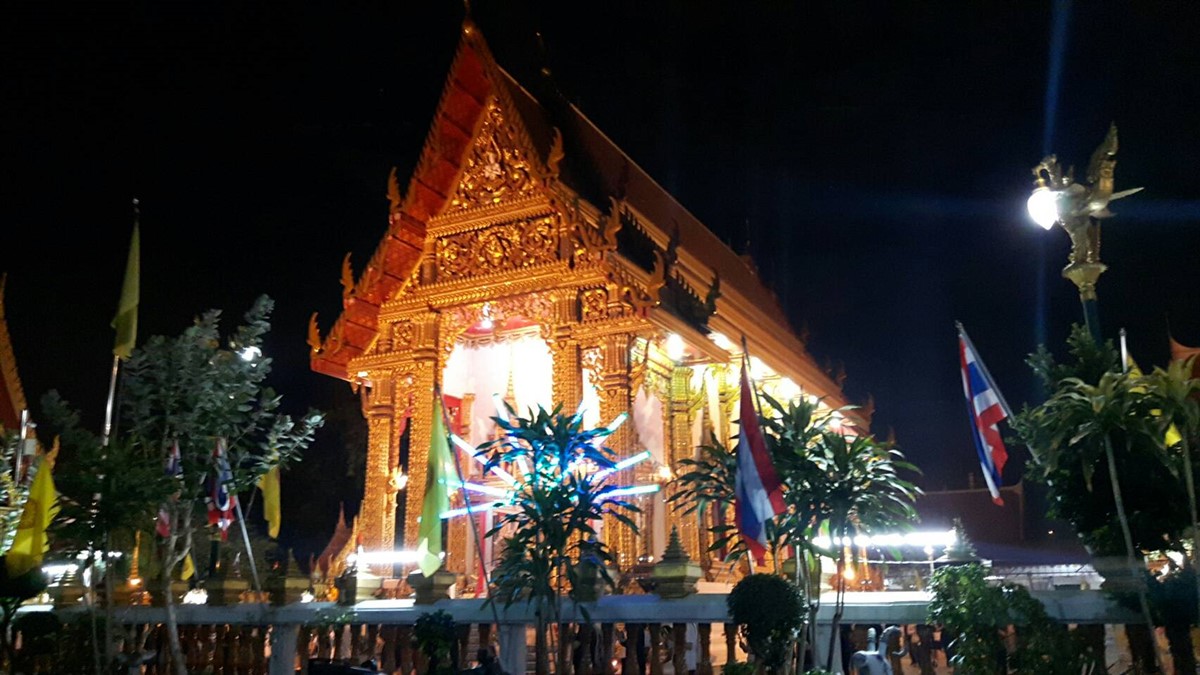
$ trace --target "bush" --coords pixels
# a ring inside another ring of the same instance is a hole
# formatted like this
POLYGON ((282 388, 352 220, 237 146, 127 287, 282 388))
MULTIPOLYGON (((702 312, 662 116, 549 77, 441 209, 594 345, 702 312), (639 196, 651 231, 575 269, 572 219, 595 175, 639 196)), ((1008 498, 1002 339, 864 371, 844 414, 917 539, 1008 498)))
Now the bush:
POLYGON ((805 606, 800 592, 797 587, 780 577, 767 574, 753 574, 742 579, 727 596, 727 605, 734 622, 738 625, 743 648, 765 667, 774 670, 781 668, 787 661, 791 651, 791 646, 805 620, 805 606))
POLYGON ((452 651, 456 642, 455 622, 450 614, 442 610, 438 610, 432 613, 424 613, 415 622, 413 634, 414 645, 428 658, 428 673, 453 673, 452 651))
POLYGON ((950 662, 958 671, 977 674, 1016 672, 1035 675, 1077 675, 1088 672, 1096 657, 1062 625, 1051 619, 1040 602, 1022 586, 1006 583, 994 585, 987 583, 983 566, 972 564, 940 568, 934 573, 930 585, 933 597, 930 603, 930 622, 943 625, 950 662), (1005 638, 1010 630, 1016 630, 1016 647, 1010 652, 1006 647, 1005 638))

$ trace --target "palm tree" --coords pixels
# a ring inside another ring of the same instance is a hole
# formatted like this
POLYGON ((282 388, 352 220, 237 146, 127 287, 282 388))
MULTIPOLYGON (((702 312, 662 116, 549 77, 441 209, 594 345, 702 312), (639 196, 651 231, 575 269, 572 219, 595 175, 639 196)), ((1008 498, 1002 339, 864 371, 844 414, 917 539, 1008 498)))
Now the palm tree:
POLYGON ((829 528, 836 554, 835 605, 826 669, 833 670, 833 652, 844 607, 846 587, 845 570, 846 560, 844 543, 851 540, 860 532, 883 531, 904 527, 917 518, 913 503, 921 491, 914 484, 900 477, 900 470, 916 472, 918 468, 904 460, 903 454, 889 442, 879 442, 868 436, 851 436, 836 429, 828 428, 821 431, 818 442, 813 449, 813 461, 825 476, 829 528))
MULTIPOLYGON (((796 583, 804 593, 811 627, 815 619, 820 586, 814 582, 810 561, 822 556, 836 559, 838 579, 834 636, 844 605, 845 550, 835 553, 813 543, 819 528, 825 524, 835 538, 853 537, 858 531, 906 526, 916 515, 911 503, 921 491, 898 474, 901 470, 917 471, 891 443, 880 443, 868 436, 852 436, 835 423, 835 412, 821 409, 818 401, 803 398, 785 403, 763 394, 765 408, 760 417, 768 452, 784 487, 784 499, 788 510, 767 523, 767 533, 774 560, 782 548, 793 547, 797 554, 796 583)), ((670 500, 686 513, 710 506, 723 509, 733 504, 736 455, 713 438, 711 444, 702 447, 700 459, 681 461, 689 469, 675 480, 680 489, 670 500)), ((709 550, 728 548, 728 559, 739 559, 748 553, 732 524, 710 527, 716 538, 709 550)), ((802 630, 799 653, 804 654, 807 633, 802 630)))
MULTIPOLYGON (((599 541, 593 524, 608 516, 637 532, 635 523, 627 514, 640 512, 636 506, 609 494, 618 488, 607 480, 607 471, 616 465, 613 451, 600 443, 615 430, 612 426, 583 430, 581 415, 563 415, 559 406, 551 412, 540 407, 528 417, 519 417, 510 407, 506 416, 493 418, 506 435, 502 439, 479 446, 478 453, 487 457, 487 470, 506 462, 521 466, 512 502, 515 510, 502 516, 487 536, 492 537, 508 527, 512 532, 502 540, 501 558, 491 577, 496 589, 487 602, 502 600, 508 607, 520 598, 536 606, 536 673, 543 675, 550 673, 546 625, 552 623, 559 627, 559 639, 563 640, 562 601, 565 594, 578 604, 598 580, 611 588, 613 581, 607 570, 614 558, 603 542, 599 541)), ((566 672, 568 664, 565 650, 560 649, 556 672, 566 672)))
MULTIPOLYGON (((1128 579, 1137 586, 1137 603, 1150 626, 1151 614, 1143 582, 1142 552, 1182 547, 1180 538, 1189 521, 1175 507, 1187 494, 1178 477, 1177 463, 1163 441, 1171 418, 1187 421, 1186 384, 1163 377, 1120 372, 1112 345, 1096 345, 1082 328, 1075 330, 1069 341, 1074 363, 1058 366, 1044 349, 1029 361, 1052 393, 1044 404, 1021 412, 1014 421, 1014 427, 1033 453, 1035 469, 1050 487, 1052 514, 1070 521, 1094 556, 1124 555, 1128 579), (1098 479, 1108 483, 1108 489, 1096 489, 1097 470, 1102 472, 1098 479)), ((1184 470, 1185 482, 1190 480, 1192 470, 1184 470)))

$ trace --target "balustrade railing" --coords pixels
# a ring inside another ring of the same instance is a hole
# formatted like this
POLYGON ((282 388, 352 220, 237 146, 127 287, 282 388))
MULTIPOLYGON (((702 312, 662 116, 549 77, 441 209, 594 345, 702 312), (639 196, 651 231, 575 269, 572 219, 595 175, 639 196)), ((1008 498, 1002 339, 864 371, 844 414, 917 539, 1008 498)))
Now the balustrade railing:
MULTIPOLYGON (((456 622, 456 668, 469 668, 478 646, 496 645, 502 668, 510 674, 532 672, 535 617, 531 607, 519 604, 494 610, 479 599, 440 601, 432 605, 414 605, 409 601, 365 601, 349 607, 332 603, 250 604, 215 606, 184 604, 175 608, 187 671, 217 675, 268 675, 319 674, 324 663, 339 662, 356 665, 371 659, 381 673, 424 673, 423 656, 413 647, 413 625, 423 613, 444 609, 456 622)), ((551 643, 560 645, 569 672, 665 675, 715 675, 730 661, 744 661, 721 594, 698 594, 670 601, 653 595, 613 595, 587 605, 587 623, 583 612, 564 601, 563 627, 550 627, 551 643)), ((916 640, 931 640, 932 628, 914 629, 927 620, 927 597, 922 593, 849 593, 842 621, 844 626, 901 625, 916 640)), ((129 662, 145 659, 140 672, 155 675, 172 673, 164 607, 136 606, 118 609, 116 616, 126 635, 122 648, 129 662)), ((1138 617, 1114 605, 1100 591, 1054 591, 1034 592, 1057 621, 1084 627, 1095 639, 1104 640, 1103 624, 1137 623, 1138 617)), ((825 601, 818 614, 817 651, 828 645, 833 602, 825 601)), ((910 658, 896 673, 936 673, 933 663, 916 663, 910 658)), ((87 610, 76 608, 56 611, 62 619, 87 610)), ((48 665, 39 672, 59 672, 48 665)))

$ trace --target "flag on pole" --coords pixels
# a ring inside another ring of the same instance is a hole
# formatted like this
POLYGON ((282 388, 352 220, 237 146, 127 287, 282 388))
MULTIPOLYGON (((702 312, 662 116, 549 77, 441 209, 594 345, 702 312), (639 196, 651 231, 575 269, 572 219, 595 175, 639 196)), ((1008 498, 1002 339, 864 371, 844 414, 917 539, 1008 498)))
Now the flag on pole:
POLYGON ((979 356, 961 324, 957 324, 963 385, 969 412, 972 433, 985 480, 994 503, 1002 506, 1004 502, 999 491, 1002 473, 1008 455, 997 426, 999 422, 1011 416, 1011 412, 979 356))
POLYGON ((117 331, 113 352, 115 356, 125 359, 129 359, 136 342, 139 296, 140 256, 140 239, 138 226, 136 219, 131 239, 124 280, 117 311, 111 325, 117 331))
POLYGON ((207 505, 207 517, 209 525, 215 525, 220 528, 222 540, 227 539, 229 526, 233 523, 236 495, 230 493, 228 487, 233 479, 232 473, 226 456, 224 439, 218 439, 213 455, 214 459, 215 471, 207 479, 206 501, 207 505))
POLYGON ((190 580, 195 574, 195 564, 190 551, 184 558, 181 574, 181 579, 185 581, 190 580))
POLYGON ((275 465, 260 477, 257 485, 263 496, 263 516, 268 525, 268 532, 271 539, 278 538, 281 525, 281 482, 279 465, 275 465))
POLYGON ((747 369, 743 363, 741 378, 740 409, 740 430, 736 456, 737 464, 735 480, 735 511, 737 530, 758 564, 763 564, 767 543, 765 524, 770 519, 786 510, 782 495, 782 485, 769 456, 759 425, 747 369))
POLYGON ((451 458, 447 431, 445 425, 441 397, 435 394, 431 443, 429 451, 425 490, 418 532, 418 566, 425 577, 430 577, 442 565, 441 556, 443 550, 441 514, 450 508, 448 483, 451 473, 451 458))
MULTIPOLYGON (((181 455, 177 439, 172 445, 164 462, 164 473, 170 477, 179 478, 182 474, 181 455)), ((170 514, 165 504, 160 509, 156 523, 156 533, 161 537, 166 538, 170 536, 171 532, 170 514)), ((175 500, 177 496, 171 496, 171 501, 175 500)))
POLYGON ((31 486, 12 544, 5 557, 7 573, 9 578, 17 577, 41 565, 48 543, 46 531, 48 526, 59 510, 57 492, 53 481, 52 472, 58 449, 58 440, 56 437, 52 450, 43 456, 31 486))

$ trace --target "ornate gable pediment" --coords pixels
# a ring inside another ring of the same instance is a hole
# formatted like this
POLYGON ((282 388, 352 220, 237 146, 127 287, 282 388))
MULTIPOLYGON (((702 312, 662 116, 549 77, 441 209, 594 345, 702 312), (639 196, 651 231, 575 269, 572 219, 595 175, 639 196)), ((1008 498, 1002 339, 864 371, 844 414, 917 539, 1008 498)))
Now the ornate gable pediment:
POLYGON ((444 207, 441 215, 449 215, 473 209, 482 208, 533 197, 541 192, 541 184, 535 168, 535 153, 516 120, 493 94, 489 99, 463 162, 458 183, 453 194, 444 207))

